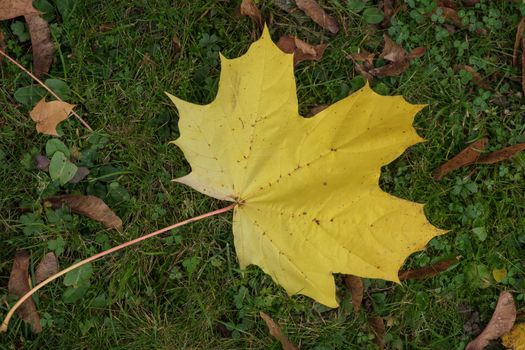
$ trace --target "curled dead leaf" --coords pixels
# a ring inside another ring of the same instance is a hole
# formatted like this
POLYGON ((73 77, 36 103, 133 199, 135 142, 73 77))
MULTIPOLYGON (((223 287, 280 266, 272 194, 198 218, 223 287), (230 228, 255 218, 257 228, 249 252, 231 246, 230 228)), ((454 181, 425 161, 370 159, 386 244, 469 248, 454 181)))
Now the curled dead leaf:
POLYGON ((391 62, 398 62, 406 60, 406 51, 402 47, 398 45, 386 34, 383 35, 384 43, 384 47, 382 52, 379 57, 387 60, 391 62))
POLYGON ((423 267, 418 269, 409 270, 401 271, 398 274, 400 282, 411 279, 420 279, 429 278, 435 276, 440 273, 446 270, 452 265, 459 261, 460 257, 459 256, 453 258, 447 259, 432 265, 423 267))
POLYGON ((426 53, 426 48, 422 47, 418 47, 414 49, 407 55, 407 58, 410 60, 421 57, 426 53))
POLYGON ((294 64, 296 65, 304 61, 317 61, 321 59, 326 48, 327 44, 321 44, 313 46, 295 37, 291 36, 283 36, 278 41, 277 45, 283 52, 288 53, 294 53, 294 64))
POLYGON ((481 334, 467 345, 466 350, 482 350, 488 345, 491 340, 497 339, 511 330, 514 324, 516 317, 516 309, 514 300, 511 293, 503 290, 500 295, 494 312, 491 319, 481 334))
POLYGON ((48 135, 58 136, 56 129, 57 125, 63 120, 67 119, 75 106, 71 104, 61 101, 54 101, 46 102, 44 98, 37 103, 37 104, 30 112, 30 116, 36 123, 36 131, 48 135))
MULTIPOLYGON (((30 289, 29 284, 29 262, 30 258, 28 252, 21 250, 16 252, 11 273, 8 284, 8 290, 10 294, 20 297, 27 293, 30 289)), ((22 320, 30 325, 34 333, 38 333, 42 331, 42 327, 40 323, 40 319, 36 307, 32 298, 28 298, 17 310, 17 313, 22 320)))
POLYGON ((446 21, 450 23, 459 28, 462 28, 463 26, 462 22, 456 10, 456 9, 449 7, 441 6, 443 7, 437 7, 442 10, 442 15, 446 21))
POLYGON ((252 1, 254 0, 243 0, 240 6, 240 12, 242 15, 250 17, 255 24, 260 28, 258 29, 262 29, 264 25, 263 19, 260 11, 257 7, 257 5, 252 1))
POLYGON ((38 284, 45 280, 49 277, 57 273, 59 269, 57 256, 52 252, 48 252, 44 257, 38 265, 36 269, 35 276, 35 283, 38 284))
POLYGON ((481 156, 475 163, 482 164, 491 164, 506 160, 507 160, 513 157, 518 153, 525 150, 525 143, 520 143, 486 154, 481 156))
POLYGON ((315 22, 323 28, 328 30, 335 35, 339 30, 339 25, 337 21, 332 17, 326 13, 324 9, 314 0, 296 0, 296 5, 308 16, 315 22))
POLYGON ((290 341, 287 337, 282 331, 278 324, 267 314, 261 311, 260 315, 265 322, 269 330, 270 335, 274 337, 281 343, 283 350, 299 350, 299 348, 292 343, 290 341))
POLYGON ((51 40, 50 32, 48 24, 40 15, 26 15, 25 18, 31 38, 33 57, 33 73, 36 77, 40 77, 43 74, 48 72, 52 63, 55 47, 51 40))
POLYGON ((50 203, 53 208, 57 209, 62 207, 63 205, 69 207, 72 212, 89 217, 90 218, 103 224, 107 228, 121 230, 122 228, 122 221, 100 198, 89 195, 61 195, 63 196, 49 197, 44 201, 50 203))
POLYGON ((369 73, 374 76, 379 77, 390 77, 397 76, 403 73, 410 65, 408 60, 397 62, 393 62, 383 66, 376 68, 370 70, 369 73))
POLYGON ((32 6, 32 0, 0 0, 0 21, 5 20, 11 19, 17 17, 28 15, 36 15, 41 13, 32 6))
POLYGON ((363 298, 364 290, 364 286, 362 278, 354 275, 344 275, 344 281, 351 294, 352 298, 352 303, 356 314, 360 309, 363 298))
POLYGON ((459 153, 451 159, 443 164, 434 171, 433 176, 434 180, 439 181, 444 176, 452 171, 462 167, 468 165, 472 164, 477 161, 480 156, 481 152, 485 149, 488 143, 488 138, 482 138, 469 145, 459 153))

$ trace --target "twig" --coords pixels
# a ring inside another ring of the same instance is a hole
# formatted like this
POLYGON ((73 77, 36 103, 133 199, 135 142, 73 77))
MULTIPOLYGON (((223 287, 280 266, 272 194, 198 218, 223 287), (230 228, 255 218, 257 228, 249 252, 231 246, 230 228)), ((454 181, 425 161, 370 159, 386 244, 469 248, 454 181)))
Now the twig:
MULTIPOLYGON (((31 77, 39 84, 58 100, 62 102, 64 102, 58 95, 43 83, 43 82, 30 72, 24 67, 0 49, 0 54, 6 58, 31 77)), ((90 131, 92 132, 93 130, 87 122, 82 119, 74 110, 72 110, 72 114, 90 131)))
POLYGON ((8 312, 0 327, 0 333, 6 332, 11 318, 16 310, 29 298, 37 291, 49 283, 69 272, 84 265, 109 254, 145 240, 170 230, 205 218, 232 210, 237 204, 237 202, 226 207, 185 220, 164 228, 145 235, 119 245, 99 253, 81 261, 51 276, 31 289, 31 290, 22 296, 13 306, 8 312))

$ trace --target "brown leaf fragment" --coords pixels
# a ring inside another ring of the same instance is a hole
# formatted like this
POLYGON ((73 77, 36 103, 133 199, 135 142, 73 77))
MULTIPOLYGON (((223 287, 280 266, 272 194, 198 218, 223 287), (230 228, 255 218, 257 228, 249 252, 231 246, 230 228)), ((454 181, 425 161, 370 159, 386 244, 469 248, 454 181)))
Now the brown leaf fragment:
POLYGON ((332 17, 326 13, 322 7, 314 0, 296 0, 296 5, 308 16, 315 22, 323 28, 326 29, 335 35, 339 30, 339 25, 337 21, 332 17))
POLYGON ((477 161, 480 156, 481 152, 486 148, 488 142, 488 138, 482 138, 469 145, 459 153, 451 159, 443 164, 434 171, 433 176, 434 180, 439 181, 444 176, 454 170, 462 167, 468 165, 472 164, 477 161))
POLYGON ((361 304, 363 299, 364 289, 362 278, 357 276, 351 275, 344 275, 344 281, 352 296, 352 302, 354 309, 356 313, 360 310, 361 304))
POLYGON ((285 334, 283 334, 278 324, 268 315, 260 310, 260 315, 265 322, 269 330, 270 335, 274 337, 281 343, 283 350, 299 350, 299 348, 292 343, 290 341, 285 334))
POLYGON ((521 144, 516 144, 484 155, 480 156, 476 163, 479 164, 493 164, 502 161, 507 160, 515 156, 519 152, 525 150, 525 143, 519 143, 521 144))
POLYGON ((410 64, 408 60, 403 60, 405 61, 393 62, 388 64, 377 68, 375 68, 369 71, 370 74, 377 77, 388 77, 397 76, 401 74, 408 68, 410 64))
POLYGON ((58 272, 59 268, 58 264, 58 260, 56 256, 53 252, 48 252, 44 257, 41 262, 37 266, 35 274, 35 283, 38 284, 50 277, 58 272))
POLYGON ((477 86, 486 90, 493 91, 495 90, 481 77, 481 75, 475 69, 470 66, 466 65, 457 65, 456 64, 455 69, 457 73, 460 70, 464 70, 472 75, 472 82, 477 86))
POLYGON ((78 167, 77 171, 71 180, 69 180, 69 183, 75 184, 83 180, 90 172, 88 168, 84 167, 78 167))
POLYGON ((26 15, 25 18, 31 38, 33 57, 33 74, 38 77, 39 77, 43 74, 48 72, 52 63, 55 49, 54 45, 51 40, 50 32, 48 24, 43 18, 38 15, 26 15))
POLYGON ((406 60, 406 51, 402 47, 398 45, 386 34, 383 35, 384 41, 384 47, 382 52, 379 57, 387 60, 391 62, 398 62, 406 60))
POLYGON ((516 317, 516 309, 514 300, 511 293, 507 291, 503 291, 500 295, 494 312, 491 319, 481 334, 467 345, 466 350, 482 350, 488 345, 491 340, 495 340, 511 330, 514 324, 516 317))
POLYGON ((247 16, 251 18, 253 22, 257 25, 259 29, 262 29, 264 25, 263 19, 260 11, 257 7, 253 0, 243 0, 240 6, 240 11, 241 15, 247 16))
POLYGON ((38 154, 35 158, 35 165, 38 170, 47 171, 49 167, 50 161, 46 156, 38 154))
POLYGON ((517 68, 518 66, 518 54, 520 46, 522 46, 522 41, 523 33, 525 29, 525 17, 522 17, 518 25, 515 37, 513 53, 513 66, 517 68))
POLYGON ((382 22, 381 23, 381 27, 384 28, 388 27, 390 24, 391 19, 395 13, 394 7, 393 4, 393 0, 381 0, 378 4, 379 9, 384 13, 384 18, 382 22))
POLYGON ((421 57, 426 53, 426 48, 422 47, 416 47, 418 48, 414 48, 407 56, 408 59, 410 60, 421 57))
POLYGON ((366 65, 359 64, 355 64, 355 68, 358 73, 362 76, 370 83, 372 83, 374 79, 374 76, 368 72, 370 71, 364 66, 366 65))
MULTIPOLYGON (((29 267, 29 255, 26 251, 20 250, 15 253, 14 262, 8 284, 8 292, 20 298, 30 290, 29 281, 29 275, 28 271, 29 267)), ((32 298, 29 298, 18 308, 16 312, 22 320, 30 325, 34 333, 38 333, 42 331, 42 327, 40 323, 40 319, 36 307, 32 298)))
POLYGON ((32 6, 32 0, 0 0, 0 21, 5 20, 11 19, 16 17, 28 15, 35 15, 41 13, 32 6))
POLYGON ((306 117, 311 117, 317 114, 325 109, 330 106, 327 104, 323 104, 321 105, 315 106, 310 109, 306 115, 306 117))
POLYGON ((76 106, 62 101, 54 101, 46 102, 44 98, 37 103, 37 104, 30 112, 30 116, 36 123, 36 131, 48 135, 59 136, 56 130, 56 126, 62 121, 68 118, 69 115, 76 106))
POLYGON ((446 7, 454 9, 458 8, 456 6, 455 0, 441 0, 439 1, 438 2, 438 6, 441 7, 446 7))
POLYGON ((462 22, 457 12, 454 8, 446 7, 439 7, 443 12, 442 11, 442 16, 443 16, 445 20, 457 27, 462 29, 463 25, 462 22))
POLYGON ((288 53, 294 53, 294 64, 296 65, 304 61, 317 61, 321 59, 326 48, 327 44, 321 44, 313 46, 295 37, 291 36, 283 36, 278 41, 277 45, 283 52, 288 53))
POLYGON ((452 265, 459 261, 460 257, 456 257, 447 259, 432 265, 423 267, 418 269, 408 270, 398 272, 399 280, 402 281, 413 279, 422 279, 429 278, 433 277, 442 272, 446 270, 452 265))
POLYGON ((61 195, 63 196, 50 197, 44 200, 51 204, 53 208, 57 209, 62 207, 64 205, 70 208, 71 211, 78 214, 83 215, 101 223, 107 228, 121 230, 122 228, 122 221, 100 198, 89 195, 61 195))
POLYGON ((364 49, 361 49, 359 53, 354 54, 350 54, 346 57, 350 59, 351 59, 355 62, 364 62, 367 67, 371 68, 373 67, 373 62, 375 55, 376 54, 371 53, 364 49))
POLYGON ((368 316, 368 322, 371 327, 374 334, 374 342, 381 350, 385 349, 385 341, 386 331, 384 323, 383 318, 373 314, 368 316))

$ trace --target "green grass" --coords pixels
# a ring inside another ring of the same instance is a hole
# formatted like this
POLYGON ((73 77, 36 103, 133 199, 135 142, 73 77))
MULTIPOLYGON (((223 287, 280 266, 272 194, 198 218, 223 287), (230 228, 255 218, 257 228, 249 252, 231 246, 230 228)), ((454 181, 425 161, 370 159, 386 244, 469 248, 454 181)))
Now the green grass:
MULTIPOLYGON (((64 241, 60 262, 63 267, 113 245, 224 205, 170 180, 190 170, 179 149, 167 142, 178 137, 176 110, 164 95, 166 91, 196 103, 209 103, 215 96, 219 74, 218 49, 229 58, 242 54, 256 37, 250 20, 236 14, 237 1, 148 1, 78 2, 67 16, 57 10, 50 23, 58 51, 49 76, 67 82, 78 111, 97 132, 91 136, 73 117, 61 125, 63 143, 83 154, 82 161, 92 171, 85 182, 59 187, 46 174, 31 167, 31 156, 44 151, 48 136, 38 135, 28 115, 29 108, 13 100, 14 91, 33 82, 14 66, 3 62, 0 72, 0 313, 6 313, 8 302, 7 284, 15 249, 31 251, 33 268, 44 254, 64 241), (63 210, 54 211, 42 207, 42 198, 59 193, 86 193, 100 196, 123 218, 125 229, 122 233, 104 230, 101 225, 63 210), (175 36, 183 48, 178 54, 172 43, 175 36)), ((518 71, 511 67, 514 32, 521 15, 517 3, 484 1, 476 8, 465 9, 465 15, 488 32, 479 36, 467 28, 449 34, 431 17, 416 15, 433 1, 413 0, 399 13, 387 32, 407 49, 423 46, 429 50, 399 77, 378 79, 374 88, 386 94, 403 94, 410 102, 430 104, 416 119, 415 126, 427 142, 413 147, 382 171, 381 187, 399 197, 426 203, 429 221, 451 232, 431 241, 427 249, 408 258, 406 268, 424 266, 448 256, 462 255, 460 264, 434 278, 397 285, 377 280, 366 280, 369 308, 389 319, 387 345, 394 349, 462 349, 472 336, 463 329, 469 315, 461 310, 479 311, 481 326, 489 320, 500 290, 513 291, 519 308, 524 308, 525 289, 523 255, 525 244, 525 201, 525 155, 503 163, 460 169, 437 183, 430 178, 432 170, 463 148, 466 142, 488 134, 491 150, 522 141, 525 127, 518 71), (495 92, 482 91, 453 69, 456 64, 469 64, 487 78, 495 92), (510 276, 497 284, 490 275, 494 267, 507 269, 510 276), (472 230, 487 232, 483 241, 472 230)), ((239 271, 233 245, 230 213, 202 221, 96 262, 87 292, 77 302, 64 303, 65 287, 60 280, 37 294, 38 311, 46 323, 43 334, 33 335, 27 326, 15 318, 7 334, 0 335, 0 348, 114 349, 280 349, 279 344, 270 337, 258 311, 265 311, 283 326, 291 340, 305 349, 374 349, 372 332, 367 325, 365 310, 355 314, 341 279, 337 278, 341 309, 328 310, 305 297, 290 297, 257 268, 239 271)), ((374 29, 341 1, 323 2, 341 24, 341 32, 332 37, 299 12, 287 14, 270 1, 259 1, 265 17, 274 19, 269 28, 275 41, 283 34, 294 34, 312 43, 327 42, 329 46, 321 62, 304 62, 295 69, 301 113, 313 106, 337 101, 362 84, 347 55, 361 46, 380 53, 384 30, 374 29)), ((21 42, 9 29, 13 21, 4 21, 0 27, 6 35, 10 53, 27 68, 31 65, 30 44, 21 42)))

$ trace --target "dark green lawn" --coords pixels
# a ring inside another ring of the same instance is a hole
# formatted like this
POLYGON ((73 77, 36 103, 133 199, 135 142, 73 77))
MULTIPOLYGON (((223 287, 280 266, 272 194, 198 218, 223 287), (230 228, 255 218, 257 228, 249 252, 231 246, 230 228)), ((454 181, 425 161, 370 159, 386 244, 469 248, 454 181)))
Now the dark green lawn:
MULTIPOLYGON (((48 136, 37 134, 28 114, 30 108, 13 98, 16 91, 33 83, 29 77, 4 60, 0 67, 0 311, 4 315, 9 303, 7 284, 15 249, 27 249, 33 256, 33 268, 47 251, 56 251, 62 267, 107 248, 173 223, 226 205, 170 180, 190 171, 181 151, 167 142, 178 138, 177 113, 164 91, 196 103, 207 103, 214 99, 220 70, 218 51, 231 58, 242 54, 257 36, 254 24, 236 11, 240 1, 198 0, 192 1, 77 1, 68 13, 57 10, 49 18, 57 51, 49 77, 64 80, 71 90, 70 103, 78 104, 76 109, 96 131, 91 135, 74 117, 61 124, 62 140, 92 173, 80 184, 60 186, 32 164, 33 155, 44 152, 48 136), (42 198, 63 193, 93 194, 104 199, 124 221, 124 232, 106 231, 100 224, 62 209, 52 210, 42 206, 42 198)), ((525 117, 519 71, 511 66, 515 30, 525 8, 519 2, 482 0, 477 7, 462 9, 461 16, 471 24, 450 34, 440 23, 441 17, 428 15, 432 0, 407 0, 386 31, 370 25, 343 0, 320 2, 342 25, 338 35, 329 35, 299 11, 289 14, 274 4, 280 1, 259 1, 274 40, 285 34, 295 35, 311 43, 329 43, 321 62, 303 62, 295 69, 301 113, 316 105, 335 102, 364 84, 347 55, 362 47, 380 54, 385 31, 408 50, 422 46, 428 49, 423 57, 412 61, 410 68, 398 77, 377 79, 372 86, 381 94, 403 94, 410 102, 430 105, 416 117, 415 127, 428 142, 414 146, 382 171, 381 187, 397 196, 426 204, 429 221, 451 233, 431 240, 427 249, 408 258, 406 268, 424 266, 449 256, 463 256, 459 264, 434 278, 397 285, 377 280, 366 280, 367 307, 388 320, 386 342, 390 349, 463 349, 476 330, 488 322, 500 291, 511 290, 520 309, 525 306, 524 254, 525 242, 525 154, 496 165, 481 165, 457 170, 438 183, 432 180, 431 171, 462 149, 466 143, 486 135, 490 138, 489 151, 525 140, 525 117), (494 91, 482 90, 471 82, 471 75, 453 70, 457 64, 470 65, 485 77, 494 91), (493 269, 506 268, 509 276, 498 283, 491 276, 493 269)), ((304 349, 375 349, 365 310, 355 314, 341 278, 337 277, 341 307, 332 311, 304 297, 290 297, 257 268, 239 271, 231 231, 231 213, 201 221, 94 263, 89 286, 73 299, 60 280, 42 289, 36 300, 45 331, 37 336, 15 317, 7 334, 0 334, 0 349, 280 349, 280 345, 270 336, 258 312, 265 311, 283 326, 292 341, 304 349)), ((21 42, 11 29, 14 20, 0 23, 8 45, 8 52, 27 68, 33 60, 29 42, 21 42)))

